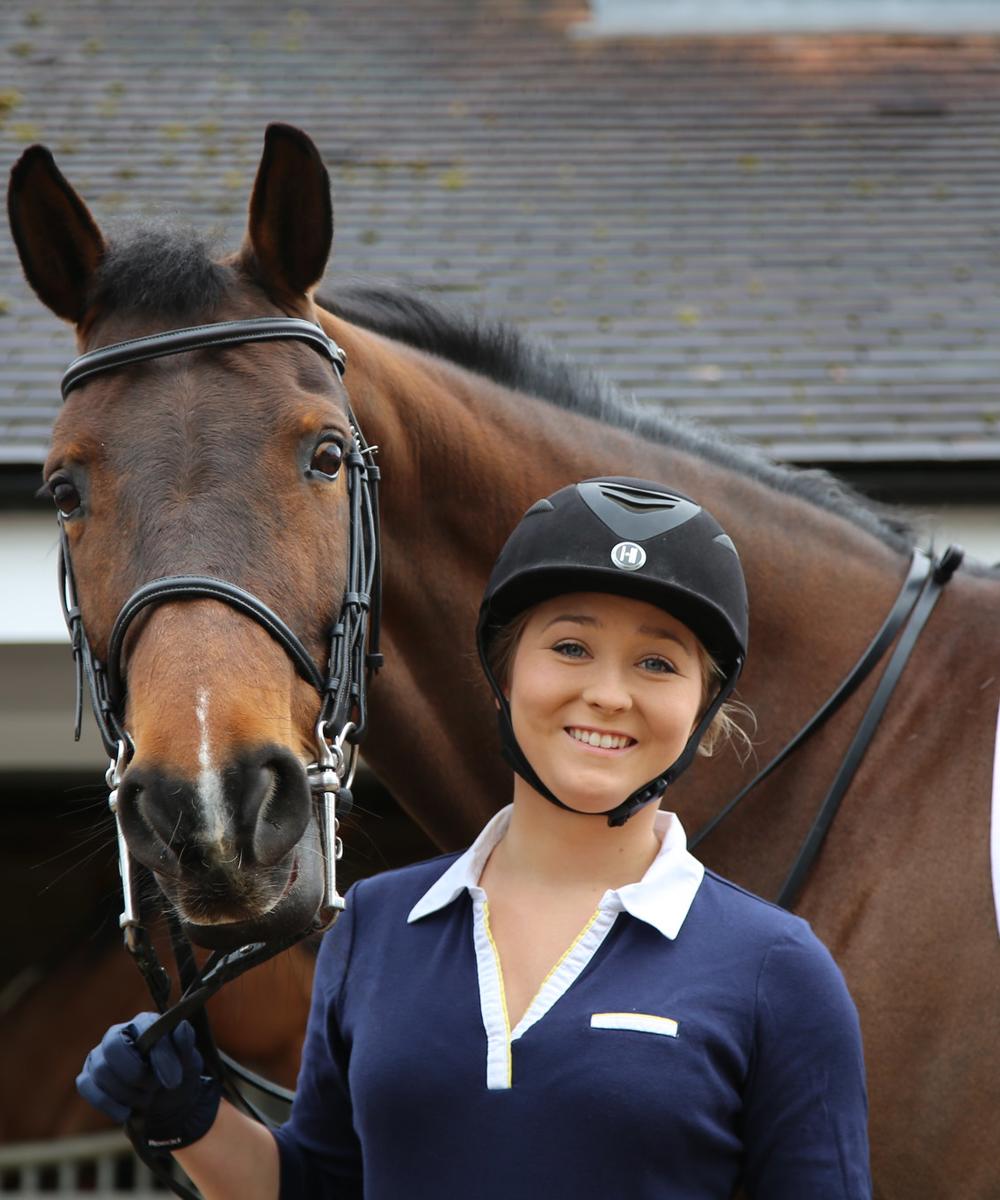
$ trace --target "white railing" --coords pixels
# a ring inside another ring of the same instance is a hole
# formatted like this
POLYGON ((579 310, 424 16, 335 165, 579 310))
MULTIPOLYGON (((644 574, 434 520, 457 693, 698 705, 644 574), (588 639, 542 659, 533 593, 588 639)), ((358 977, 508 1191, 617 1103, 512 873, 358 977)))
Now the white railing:
POLYGON ((0 1146, 0 1194, 3 1198, 46 1195, 85 1197, 89 1200, 113 1200, 118 1197, 155 1197, 160 1200, 169 1194, 134 1154, 126 1136, 118 1131, 77 1137, 0 1146))

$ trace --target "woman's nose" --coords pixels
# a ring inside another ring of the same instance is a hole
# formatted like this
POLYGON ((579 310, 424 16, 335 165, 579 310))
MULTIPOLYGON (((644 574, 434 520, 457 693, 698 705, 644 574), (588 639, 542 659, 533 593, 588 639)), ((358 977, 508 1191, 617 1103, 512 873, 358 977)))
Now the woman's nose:
POLYGON ((597 672, 586 682, 582 695, 585 702, 593 707, 612 712, 618 712, 630 708, 632 703, 631 694, 620 672, 611 670, 597 672))

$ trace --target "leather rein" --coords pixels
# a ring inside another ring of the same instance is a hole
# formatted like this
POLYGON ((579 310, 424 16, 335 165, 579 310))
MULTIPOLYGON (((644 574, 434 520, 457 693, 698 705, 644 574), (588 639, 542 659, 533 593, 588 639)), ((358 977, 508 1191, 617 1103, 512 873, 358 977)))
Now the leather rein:
POLYGON ((813 865, 920 634, 944 588, 965 557, 962 547, 952 544, 936 559, 918 549, 913 549, 907 576, 885 621, 855 665, 831 695, 793 738, 710 820, 690 839, 689 846, 693 850, 737 808, 740 803, 835 713, 872 672, 899 634, 898 642, 881 677, 839 769, 776 898, 776 903, 789 910, 793 907, 813 865))

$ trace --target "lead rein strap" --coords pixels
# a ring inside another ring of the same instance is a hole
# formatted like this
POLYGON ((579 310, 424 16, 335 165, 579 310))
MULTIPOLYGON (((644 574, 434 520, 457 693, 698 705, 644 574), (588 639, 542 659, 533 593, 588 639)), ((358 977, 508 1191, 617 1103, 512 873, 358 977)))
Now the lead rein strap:
POLYGON ((185 990, 180 999, 168 1009, 135 1042, 141 1053, 146 1054, 160 1038, 167 1035, 179 1024, 207 1002, 220 988, 246 971, 268 960, 300 941, 303 935, 300 930, 296 933, 268 943, 261 942, 251 943, 226 953, 214 952, 185 990))
MULTIPOLYGON (((227 982, 283 950, 298 939, 294 937, 273 946, 256 943, 225 954, 218 952, 212 955, 201 970, 197 968, 191 947, 175 915, 169 910, 167 919, 171 942, 183 993, 178 1003, 168 1009, 170 984, 144 929, 140 930, 148 945, 152 959, 165 986, 155 990, 148 975, 142 970, 161 1016, 135 1041, 139 1052, 147 1056, 156 1041, 167 1035, 184 1019, 191 1019, 206 1070, 220 1080, 226 1098, 267 1127, 273 1128, 275 1123, 234 1085, 232 1074, 284 1101, 293 1100, 293 1094, 243 1068, 219 1050, 213 1037, 204 1006, 208 999, 227 982)), ((146 1141, 143 1118, 138 1114, 127 1122, 125 1129, 136 1155, 162 1184, 184 1200, 203 1200, 199 1192, 175 1178, 176 1166, 169 1151, 152 1149, 146 1141)))

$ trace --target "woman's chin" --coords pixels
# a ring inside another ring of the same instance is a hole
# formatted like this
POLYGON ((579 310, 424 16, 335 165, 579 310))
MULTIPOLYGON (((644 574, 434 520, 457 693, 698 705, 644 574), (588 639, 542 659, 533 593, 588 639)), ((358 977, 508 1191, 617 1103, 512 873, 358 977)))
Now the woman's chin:
MULTIPOLYGON (((559 801, 574 813, 590 816, 599 816, 608 814, 624 801, 631 792, 620 789, 611 790, 606 787, 591 789, 582 789, 578 786, 560 786, 546 783, 546 785, 559 801)), ((554 807, 549 799, 533 788, 527 788, 534 802, 544 805, 548 808, 554 807)))

